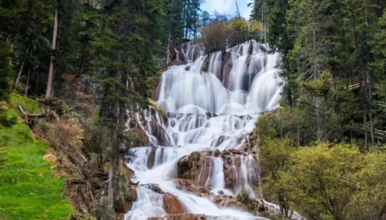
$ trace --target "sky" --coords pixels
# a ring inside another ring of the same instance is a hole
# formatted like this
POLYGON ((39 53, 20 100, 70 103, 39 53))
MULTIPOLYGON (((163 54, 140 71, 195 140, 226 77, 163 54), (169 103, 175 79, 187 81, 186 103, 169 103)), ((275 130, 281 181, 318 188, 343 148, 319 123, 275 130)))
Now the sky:
POLYGON ((226 14, 235 14, 236 8, 236 1, 238 2, 239 9, 241 13, 242 16, 248 19, 251 11, 251 8, 247 7, 248 3, 252 1, 251 0, 205 0, 205 2, 200 9, 208 11, 212 15, 214 11, 218 11, 219 13, 226 14))

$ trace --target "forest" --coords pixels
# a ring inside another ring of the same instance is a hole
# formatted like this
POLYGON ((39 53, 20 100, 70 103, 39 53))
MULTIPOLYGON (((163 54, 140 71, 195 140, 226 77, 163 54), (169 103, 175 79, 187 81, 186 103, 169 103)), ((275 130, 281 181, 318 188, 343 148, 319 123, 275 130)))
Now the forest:
MULTIPOLYGON (((261 177, 259 184, 265 200, 277 204, 279 211, 268 217, 272 219, 293 219, 296 213, 304 219, 321 220, 386 220, 386 1, 380 0, 251 0, 248 6, 253 10, 249 18, 242 17, 236 0, 234 14, 210 13, 202 9, 204 1, 200 0, 0 0, 0 219, 125 219, 124 214, 130 210, 137 199, 136 188, 138 183, 132 181, 133 173, 125 164, 135 159, 133 147, 150 145, 141 123, 129 119, 128 110, 155 109, 166 122, 170 115, 152 99, 165 71, 178 62, 178 48, 189 42, 199 45, 205 55, 210 56, 251 40, 266 44, 269 49, 266 54, 280 53, 277 78, 282 79, 280 107, 262 112, 250 137, 257 150, 254 155, 258 162, 261 177), (135 124, 135 129, 127 130, 127 125, 135 124)), ((236 196, 239 203, 250 206, 251 200, 236 196)), ((183 219, 180 215, 165 219, 183 219)))
POLYGON ((338 1, 280 0, 276 1, 258 0, 252 4, 253 10, 251 17, 263 24, 264 39, 274 51, 279 51, 282 55, 279 74, 285 81, 281 107, 274 111, 265 115, 258 120, 255 135, 260 137, 261 165, 265 176, 263 189, 266 197, 276 201, 280 204, 283 216, 291 216, 291 209, 300 212, 308 219, 385 219, 385 153, 385 88, 386 78, 385 28, 386 14, 384 1, 338 1))

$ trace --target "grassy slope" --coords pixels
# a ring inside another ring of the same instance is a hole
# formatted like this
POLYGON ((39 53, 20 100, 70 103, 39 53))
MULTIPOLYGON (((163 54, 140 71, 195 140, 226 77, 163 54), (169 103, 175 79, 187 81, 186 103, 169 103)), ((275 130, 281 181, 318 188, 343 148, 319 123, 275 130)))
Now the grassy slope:
POLYGON ((13 110, 20 115, 21 115, 21 111, 20 113, 18 106, 22 106, 23 110, 27 113, 31 114, 32 113, 41 113, 41 108, 39 103, 40 102, 29 99, 18 94, 13 93, 12 95, 11 93, 8 103, 9 107, 13 110))
MULTIPOLYGON (((43 155, 48 151, 49 147, 44 143, 34 139, 28 126, 19 122, 10 127, 0 126, 0 220, 6 219, 9 220, 19 220, 68 219, 72 212, 72 208, 67 202, 62 192, 64 180, 60 179, 54 178, 51 169, 52 165, 43 159, 43 155)), ((36 106, 33 101, 22 106, 36 106)), ((40 109, 29 109, 29 111, 38 111, 40 109)), ((15 107, 10 105, 11 109, 15 107)))

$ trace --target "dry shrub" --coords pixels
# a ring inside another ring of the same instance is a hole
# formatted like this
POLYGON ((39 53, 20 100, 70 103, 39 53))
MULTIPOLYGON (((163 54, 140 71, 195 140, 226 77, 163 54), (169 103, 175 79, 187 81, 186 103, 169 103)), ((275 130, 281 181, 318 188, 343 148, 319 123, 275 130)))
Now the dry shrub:
POLYGON ((203 46, 206 53, 210 53, 218 51, 225 51, 225 49, 247 41, 252 39, 259 40, 260 33, 263 29, 261 24, 256 21, 251 21, 249 22, 244 19, 235 18, 227 22, 217 22, 212 24, 205 27, 200 30, 202 38, 199 40, 203 46))
POLYGON ((218 51, 223 51, 226 49, 227 45, 227 36, 229 35, 230 31, 229 26, 225 23, 221 22, 217 22, 212 24, 201 29, 201 33, 202 37, 201 42, 204 48, 206 53, 210 53, 218 51))
POLYGON ((80 150, 82 145, 82 141, 84 137, 83 131, 80 126, 78 120, 73 118, 64 120, 53 117, 57 119, 50 122, 45 119, 40 119, 34 127, 34 132, 41 136, 45 138, 49 145, 57 151, 61 151, 71 149, 80 150))

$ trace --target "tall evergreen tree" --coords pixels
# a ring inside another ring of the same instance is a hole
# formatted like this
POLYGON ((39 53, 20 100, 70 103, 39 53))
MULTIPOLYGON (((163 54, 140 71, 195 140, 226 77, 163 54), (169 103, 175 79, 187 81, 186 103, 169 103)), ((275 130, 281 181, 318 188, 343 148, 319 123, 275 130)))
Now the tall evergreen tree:
POLYGON ((152 57, 161 52, 160 47, 166 39, 166 33, 164 28, 166 24, 166 1, 148 0, 124 0, 109 2, 103 5, 100 13, 94 18, 98 20, 95 30, 95 34, 90 42, 91 49, 94 59, 92 69, 94 76, 97 78, 103 92, 101 111, 101 117, 103 124, 109 128, 113 133, 110 144, 110 162, 108 199, 108 205, 118 211, 122 213, 124 198, 121 193, 124 186, 121 172, 122 168, 123 159, 130 147, 125 141, 124 128, 127 119, 126 112, 133 104, 139 103, 146 107, 147 101, 148 84, 149 79, 157 73, 157 62, 152 57))

